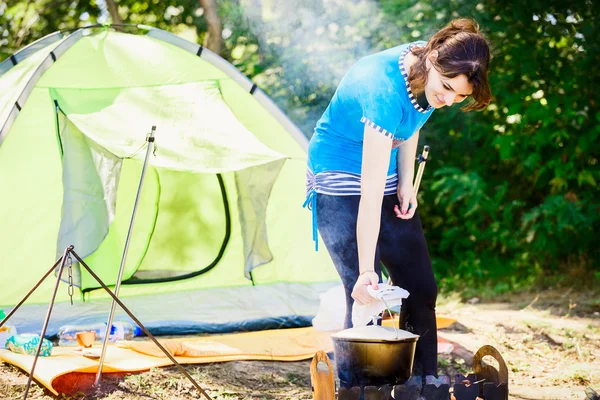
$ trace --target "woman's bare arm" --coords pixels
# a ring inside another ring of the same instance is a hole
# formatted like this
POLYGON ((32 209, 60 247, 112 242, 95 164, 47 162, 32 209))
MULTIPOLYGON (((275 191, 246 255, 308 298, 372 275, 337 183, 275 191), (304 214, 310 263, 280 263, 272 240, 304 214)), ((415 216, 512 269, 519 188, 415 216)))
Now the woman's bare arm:
POLYGON ((360 303, 368 303, 372 299, 366 290, 366 286, 370 284, 377 284, 378 278, 374 271, 376 248, 379 234, 381 217, 381 210, 392 144, 392 139, 387 137, 366 124, 364 134, 363 152, 361 178, 361 194, 357 222, 357 239, 359 263, 359 270, 361 274, 353 292, 353 297, 360 303))

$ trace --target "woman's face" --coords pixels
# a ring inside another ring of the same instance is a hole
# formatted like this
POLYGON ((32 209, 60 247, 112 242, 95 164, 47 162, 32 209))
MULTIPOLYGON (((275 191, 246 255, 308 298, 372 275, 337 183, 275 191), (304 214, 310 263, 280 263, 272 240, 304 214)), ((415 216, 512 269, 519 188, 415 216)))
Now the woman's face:
MULTIPOLYGON (((465 98, 472 94, 472 86, 465 75, 459 75, 453 78, 449 78, 445 77, 438 72, 429 59, 427 60, 428 74, 428 79, 424 91, 427 100, 430 105, 437 109, 446 106, 450 106, 456 103, 462 102, 465 98)), ((434 53, 434 59, 438 55, 434 53)))

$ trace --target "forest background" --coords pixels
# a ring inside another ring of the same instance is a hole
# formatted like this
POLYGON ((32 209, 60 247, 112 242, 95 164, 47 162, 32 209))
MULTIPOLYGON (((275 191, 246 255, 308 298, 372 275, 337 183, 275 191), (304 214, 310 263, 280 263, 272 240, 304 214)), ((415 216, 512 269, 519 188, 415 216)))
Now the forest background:
POLYGON ((494 99, 484 112, 463 113, 456 107, 437 111, 421 132, 421 142, 432 147, 419 194, 419 207, 435 271, 442 291, 460 292, 465 296, 491 296, 528 289, 575 287, 584 290, 600 285, 600 85, 600 16, 592 0, 491 0, 152 0, 26 0, 0 2, 0 60, 51 32, 99 23, 144 24, 164 29, 212 49, 233 64, 267 93, 309 138, 344 73, 359 58, 405 42, 424 40, 454 17, 470 17, 476 19, 494 47, 489 76, 494 99))

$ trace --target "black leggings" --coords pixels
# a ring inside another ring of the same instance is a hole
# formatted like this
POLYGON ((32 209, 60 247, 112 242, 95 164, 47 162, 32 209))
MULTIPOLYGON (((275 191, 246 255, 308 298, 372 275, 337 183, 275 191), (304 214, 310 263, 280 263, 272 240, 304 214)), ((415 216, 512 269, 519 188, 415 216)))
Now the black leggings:
MULTIPOLYGON (((437 293, 437 284, 435 280, 427 247, 418 213, 411 219, 405 220, 397 218, 393 208, 400 203, 396 195, 387 195, 383 200, 380 233, 378 240, 375 261, 375 270, 381 278, 380 262, 385 266, 394 284, 407 290, 410 294, 408 298, 403 300, 400 322, 401 328, 420 335, 416 348, 413 374, 420 376, 432 375, 437 376, 437 338, 435 308, 437 293)), ((318 229, 344 285, 346 297, 345 329, 352 327, 352 311, 353 301, 351 294, 359 273, 356 227, 360 196, 336 196, 317 194, 317 209, 318 229)))

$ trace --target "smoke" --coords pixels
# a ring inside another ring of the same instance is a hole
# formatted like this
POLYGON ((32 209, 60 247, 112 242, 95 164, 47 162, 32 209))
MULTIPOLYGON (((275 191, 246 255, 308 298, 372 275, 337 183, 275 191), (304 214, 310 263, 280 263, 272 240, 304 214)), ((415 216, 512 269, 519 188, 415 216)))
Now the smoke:
POLYGON ((241 2, 244 14, 248 18, 252 32, 258 38, 260 47, 278 55, 277 65, 254 78, 257 84, 267 92, 305 132, 309 136, 331 97, 337 85, 346 72, 358 59, 375 51, 374 45, 377 29, 381 27, 382 15, 374 0, 305 0, 289 1, 247 0, 241 2))

